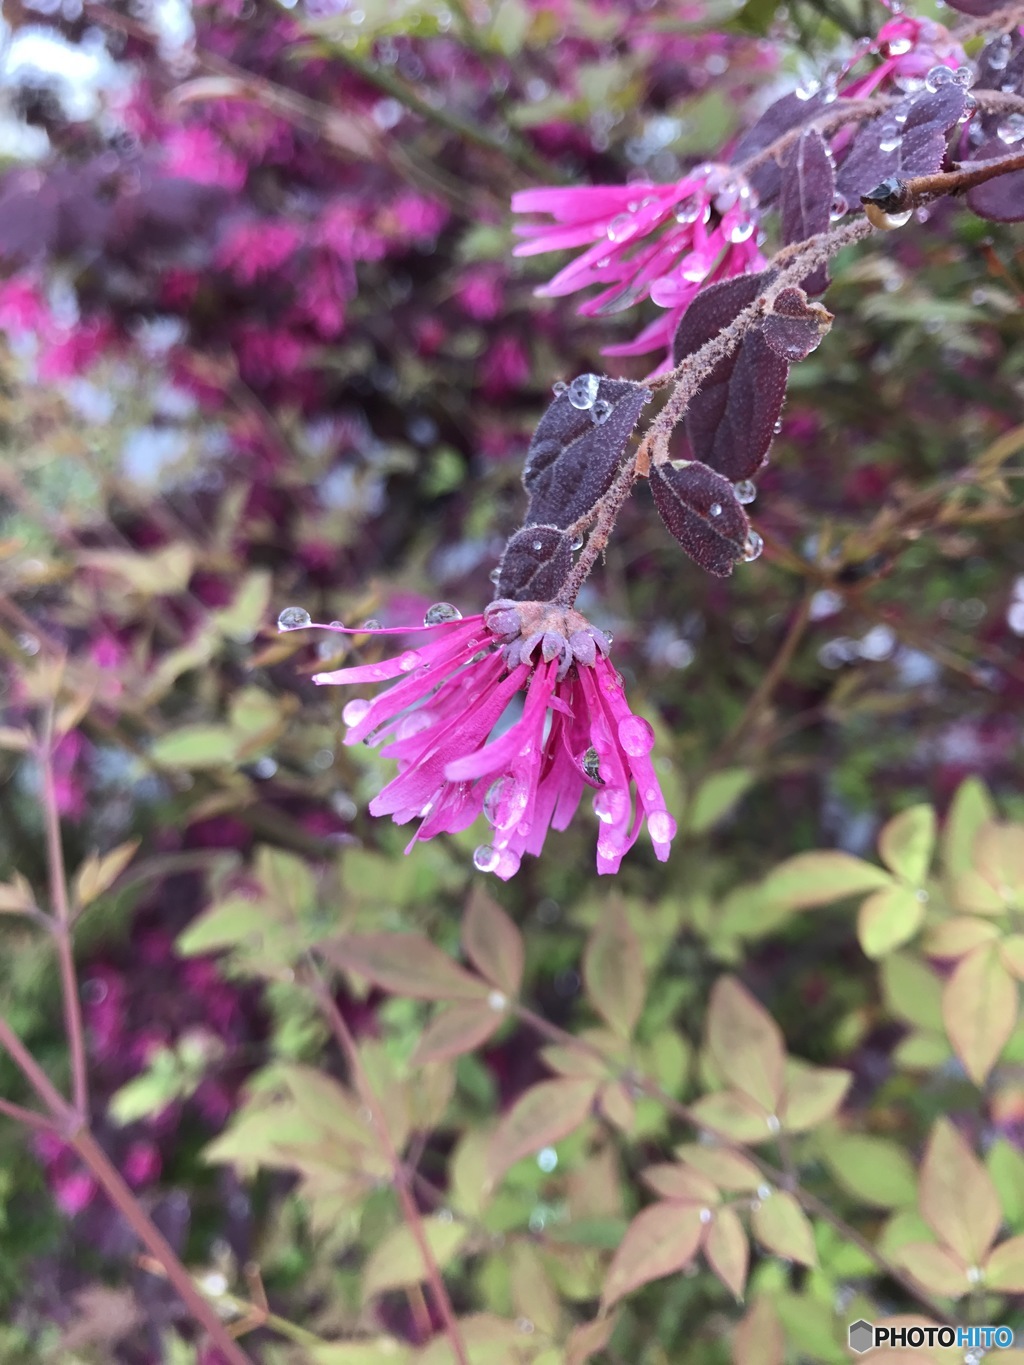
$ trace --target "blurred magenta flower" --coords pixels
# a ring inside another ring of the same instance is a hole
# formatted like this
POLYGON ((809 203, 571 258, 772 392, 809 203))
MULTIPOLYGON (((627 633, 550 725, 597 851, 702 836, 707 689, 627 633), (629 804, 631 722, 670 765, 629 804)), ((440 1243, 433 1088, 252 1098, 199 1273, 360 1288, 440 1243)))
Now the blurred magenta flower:
POLYGON ((846 98, 866 98, 885 85, 891 84, 908 93, 922 88, 931 72, 942 66, 954 71, 966 63, 963 47, 953 39, 945 27, 932 19, 920 19, 904 14, 897 14, 879 30, 875 39, 859 49, 847 67, 846 72, 868 52, 881 57, 881 63, 864 75, 839 86, 839 93, 846 98))
MULTIPOLYGON (((488 843, 476 848, 475 866, 507 880, 518 870, 523 853, 540 854, 549 828, 565 830, 589 787, 600 823, 596 864, 600 873, 615 873, 645 820, 659 861, 666 861, 677 826, 667 810, 650 755, 655 738, 650 724, 630 711, 621 677, 608 661, 609 639, 576 611, 552 603, 497 600, 482 613, 463 619, 454 607, 441 603, 427 611, 423 629, 431 632, 429 643, 388 660, 314 675, 317 684, 344 684, 399 680, 374 700, 353 699, 343 708, 347 744, 387 742, 381 753, 398 761, 399 773, 369 804, 372 815, 391 815, 396 824, 420 821, 407 853, 421 840, 466 829, 483 813, 493 829, 488 843)), ((312 626, 306 612, 289 607, 278 620, 282 630, 312 626)), ((411 629, 345 628, 334 624, 317 628, 375 636, 408 635, 411 629)))
MULTIPOLYGON (((766 264, 758 246, 757 198, 743 176, 727 165, 704 164, 671 183, 636 182, 622 186, 590 186, 528 189, 512 196, 512 210, 517 213, 549 215, 553 222, 518 224, 514 230, 523 240, 514 250, 520 256, 584 247, 584 251, 535 292, 541 296, 558 297, 596 286, 601 291, 578 307, 581 316, 602 316, 625 309, 648 297, 666 311, 630 342, 604 348, 607 355, 638 355, 663 347, 668 353, 679 319, 705 284, 761 269, 766 264)), ((671 363, 667 354, 663 369, 671 363)))

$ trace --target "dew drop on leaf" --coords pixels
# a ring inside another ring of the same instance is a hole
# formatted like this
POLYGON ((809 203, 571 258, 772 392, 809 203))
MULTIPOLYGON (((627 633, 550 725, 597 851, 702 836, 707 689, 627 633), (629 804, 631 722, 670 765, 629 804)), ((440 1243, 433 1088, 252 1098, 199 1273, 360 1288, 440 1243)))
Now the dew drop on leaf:
POLYGON ((751 530, 746 541, 742 558, 743 562, 751 562, 757 559, 761 555, 764 545, 763 538, 755 531, 751 530))
POLYGON ((292 606, 282 610, 277 620, 278 630, 287 631, 309 627, 312 623, 312 619, 308 611, 299 607, 292 606))
POLYGON ((598 375, 591 373, 585 373, 572 380, 568 387, 568 394, 569 400, 573 407, 579 410, 586 410, 592 408, 599 393, 600 380, 598 375))
POLYGON ((757 489, 755 484, 750 480, 744 480, 734 484, 734 491, 738 502, 744 505, 749 505, 755 501, 757 494, 757 489))

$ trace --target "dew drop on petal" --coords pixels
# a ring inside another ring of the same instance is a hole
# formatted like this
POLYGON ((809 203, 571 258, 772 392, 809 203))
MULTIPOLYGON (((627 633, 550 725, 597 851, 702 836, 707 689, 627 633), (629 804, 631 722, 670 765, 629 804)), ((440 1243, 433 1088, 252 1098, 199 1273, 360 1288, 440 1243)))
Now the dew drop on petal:
POLYGON ((673 817, 663 810, 656 810, 649 813, 647 819, 648 830, 653 841, 657 843, 670 843, 677 833, 677 824, 673 817))
POLYGON ((621 856, 621 850, 616 842, 609 839, 599 839, 597 843, 597 853, 599 858, 609 860, 613 860, 621 856))
POLYGON ((703 204, 699 199, 691 198, 680 202, 676 207, 674 213, 675 221, 681 225, 687 225, 694 224, 703 213, 703 204))
POLYGON ((744 480, 734 484, 734 492, 738 501, 743 505, 748 505, 755 501, 757 494, 757 489, 755 484, 750 480, 744 480))
POLYGON ((505 880, 513 876, 519 869, 521 861, 520 856, 510 849, 504 849, 499 855, 494 869, 498 876, 505 880))
POLYGON ((601 791, 597 792, 593 799, 593 810, 603 824, 612 824, 620 822, 628 815, 629 799, 627 792, 622 787, 604 787, 601 791))
POLYGON ((365 699, 356 698, 347 702, 342 711, 342 718, 344 723, 349 726, 354 726, 360 722, 370 710, 371 703, 365 699))
POLYGON ((574 378, 568 386, 568 397, 572 406, 579 410, 587 410, 593 406, 598 396, 600 381, 599 375, 591 373, 585 373, 574 378))
POLYGON ((312 623, 312 619, 308 611, 300 607, 286 607, 281 611, 277 620, 278 630, 287 631, 309 627, 312 623))
POLYGON ((433 625, 461 620, 463 615, 452 603, 440 602, 432 605, 424 615, 424 626, 433 625))
POLYGON ((361 629, 365 631, 373 631, 381 629, 381 623, 375 618, 368 618, 362 624, 361 629))
POLYGON ((395 738, 399 741, 410 738, 416 734, 430 728, 435 718, 433 713, 423 709, 419 709, 402 718, 395 729, 395 738))
POLYGON ((403 672, 410 672, 416 668, 420 662, 420 657, 418 653, 410 650, 403 653, 400 657, 398 663, 399 669, 403 672))
POLYGON ((637 716, 629 716, 618 723, 618 738, 626 754, 633 757, 639 757, 648 754, 654 746, 655 738, 653 728, 644 718, 637 716))
POLYGON ((739 244, 748 240, 753 234, 755 230, 755 224, 753 218, 747 218, 733 223, 729 229, 728 234, 729 241, 734 244, 739 244))
POLYGON ((763 538, 755 531, 751 530, 748 535, 744 548, 742 558, 743 562, 751 562, 757 559, 762 553, 764 546, 763 538))
POLYGON ((606 234, 609 241, 617 243, 627 241, 637 232, 638 225, 629 213, 622 213, 615 216, 608 224, 606 234))
POLYGON ((473 862, 476 869, 482 872, 492 872, 496 870, 501 858, 499 851, 490 845, 481 845, 474 851, 473 862))

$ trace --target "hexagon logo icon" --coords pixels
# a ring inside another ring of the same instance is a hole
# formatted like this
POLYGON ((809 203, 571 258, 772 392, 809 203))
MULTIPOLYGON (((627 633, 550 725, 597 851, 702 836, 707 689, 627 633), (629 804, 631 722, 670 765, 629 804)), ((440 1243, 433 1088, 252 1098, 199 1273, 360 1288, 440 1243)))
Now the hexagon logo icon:
POLYGON ((874 1330, 871 1324, 861 1318, 849 1326, 848 1333, 848 1342, 850 1349, 858 1353, 863 1353, 872 1348, 874 1344, 874 1330))

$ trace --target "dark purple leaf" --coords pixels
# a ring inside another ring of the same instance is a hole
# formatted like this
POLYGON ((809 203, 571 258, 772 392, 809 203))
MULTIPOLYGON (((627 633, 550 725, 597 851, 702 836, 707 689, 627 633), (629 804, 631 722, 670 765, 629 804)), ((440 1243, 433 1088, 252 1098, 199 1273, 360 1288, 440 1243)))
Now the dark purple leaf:
MULTIPOLYGON (((827 102, 824 91, 804 99, 792 92, 771 105, 739 139, 730 157, 730 163, 735 167, 764 151, 786 133, 814 119, 827 110, 841 110, 843 101, 827 102)), ((779 196, 782 174, 780 163, 774 158, 770 158, 748 173, 748 182, 758 195, 762 208, 774 201, 779 196)))
MULTIPOLYGON (((749 478, 762 466, 783 404, 789 365, 773 350, 759 330, 752 330, 706 377, 686 414, 686 429, 694 457, 734 482, 749 478)), ((739 313, 756 299, 771 280, 766 273, 738 277, 712 285, 700 293, 684 314, 676 333, 673 356, 676 364, 699 349, 732 322, 739 313)))
POLYGON ((608 491, 622 462, 626 444, 652 391, 637 382, 601 378, 589 407, 575 407, 568 390, 558 395, 541 418, 528 450, 522 478, 530 499, 525 524, 567 527, 584 515, 608 491))
MULTIPOLYGON (((815 129, 807 129, 800 136, 783 163, 780 197, 782 244, 802 241, 828 229, 835 192, 835 169, 825 141, 815 129)), ((812 294, 823 293, 828 284, 827 268, 822 264, 804 282, 804 287, 812 294)))
POLYGON ((749 520, 729 481, 700 462, 679 463, 682 467, 672 464, 661 464, 651 468, 650 481, 655 504, 666 527, 690 557, 706 571, 717 576, 729 576, 737 560, 743 559, 750 530, 749 520))
POLYGON ((951 81, 935 91, 926 91, 908 96, 878 118, 865 125, 857 135, 840 169, 838 177, 839 191, 853 202, 889 177, 906 178, 934 173, 941 168, 946 154, 949 130, 956 126, 967 108, 967 91, 951 81))
MULTIPOLYGON (((1015 30, 1013 33, 1000 34, 983 48, 976 61, 976 76, 972 89, 990 89, 1008 93, 1020 93, 1024 87, 1024 36, 1015 30)), ((993 118, 992 122, 998 122, 998 118, 993 118)), ((977 115, 971 126, 977 122, 977 115)))
POLYGON ((549 601, 554 599, 572 571, 572 556, 570 539, 561 529, 551 526, 537 525, 527 527, 515 534, 509 541, 502 558, 496 592, 496 597, 522 601, 549 601))
POLYGON ((951 7, 959 12, 978 17, 986 16, 1004 7, 1004 0, 947 0, 951 7))
POLYGON ((762 333, 773 351, 789 363, 805 359, 820 343, 831 327, 833 316, 821 303, 809 303, 805 292, 801 288, 791 287, 781 291, 775 300, 772 309, 762 323, 762 333))
MULTIPOLYGON (((981 218, 1002 222, 1024 221, 1024 170, 1018 170, 995 178, 971 189, 966 196, 967 207, 981 218)), ((1014 151, 1024 151, 1024 142, 1012 148, 996 136, 983 144, 968 163, 1005 158, 1014 151)))

